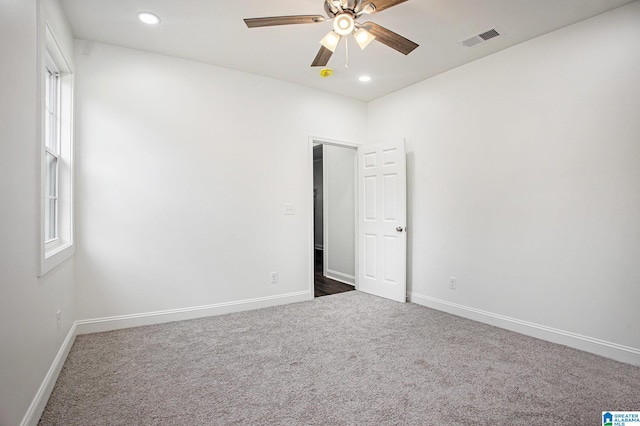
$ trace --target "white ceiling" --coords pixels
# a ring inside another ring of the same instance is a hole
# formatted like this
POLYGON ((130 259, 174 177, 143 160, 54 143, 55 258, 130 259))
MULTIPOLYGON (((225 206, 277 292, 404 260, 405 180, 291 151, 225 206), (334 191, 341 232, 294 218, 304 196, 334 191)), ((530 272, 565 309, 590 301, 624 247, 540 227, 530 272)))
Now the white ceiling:
POLYGON ((351 37, 349 45, 349 69, 345 68, 345 47, 344 39, 327 65, 335 70, 333 77, 320 78, 319 69, 310 66, 320 46, 319 41, 331 28, 331 22, 248 29, 242 18, 289 15, 324 14, 322 0, 61 0, 75 37, 193 60, 265 76, 343 95, 365 101, 369 101, 474 60, 538 36, 634 1, 632 0, 411 0, 360 20, 375 22, 419 44, 418 48, 407 57, 375 41, 362 52, 351 37), (461 47, 460 40, 495 27, 499 28, 504 35, 471 48, 461 47), (163 19, 160 25, 152 27, 137 21, 136 14, 140 11, 151 11, 163 19), (370 83, 360 83, 356 78, 366 73, 373 78, 370 83))

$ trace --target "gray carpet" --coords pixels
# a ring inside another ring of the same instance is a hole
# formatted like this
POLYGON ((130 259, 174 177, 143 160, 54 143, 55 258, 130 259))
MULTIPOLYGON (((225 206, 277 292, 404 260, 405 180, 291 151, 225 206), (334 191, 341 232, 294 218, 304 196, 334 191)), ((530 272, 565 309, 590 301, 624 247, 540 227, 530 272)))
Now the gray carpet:
POLYGON ((79 336, 74 344, 41 419, 41 425, 377 425, 599 425, 602 410, 640 410, 640 368, 585 353, 412 304, 401 304, 358 292, 350 292, 301 303, 201 319, 79 336))

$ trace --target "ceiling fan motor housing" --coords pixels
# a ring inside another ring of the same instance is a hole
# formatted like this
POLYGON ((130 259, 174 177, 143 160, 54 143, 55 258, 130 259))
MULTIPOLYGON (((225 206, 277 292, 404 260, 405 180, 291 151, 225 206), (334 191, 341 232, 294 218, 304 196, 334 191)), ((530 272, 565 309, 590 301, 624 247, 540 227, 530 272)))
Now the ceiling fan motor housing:
MULTIPOLYGON (((360 2, 356 1, 350 1, 346 2, 338 1, 337 2, 330 0, 326 0, 324 3, 324 8, 327 15, 331 19, 344 13, 348 13, 355 19, 358 15, 357 10, 360 2)), ((371 8, 367 8, 368 10, 371 8)))

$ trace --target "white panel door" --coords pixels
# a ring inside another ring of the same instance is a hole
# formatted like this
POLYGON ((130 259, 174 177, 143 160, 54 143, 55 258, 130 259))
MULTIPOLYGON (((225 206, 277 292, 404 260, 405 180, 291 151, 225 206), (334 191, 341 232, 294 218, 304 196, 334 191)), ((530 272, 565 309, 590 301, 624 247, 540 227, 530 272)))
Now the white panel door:
POLYGON ((406 302, 406 167, 404 142, 364 145, 358 148, 358 194, 359 199, 358 236, 358 290, 401 302, 406 302))

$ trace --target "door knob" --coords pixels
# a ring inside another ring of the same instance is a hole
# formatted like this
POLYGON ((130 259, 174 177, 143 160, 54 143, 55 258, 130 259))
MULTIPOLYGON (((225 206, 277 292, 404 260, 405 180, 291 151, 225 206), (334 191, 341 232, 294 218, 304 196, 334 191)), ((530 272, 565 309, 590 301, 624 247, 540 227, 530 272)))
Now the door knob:
POLYGON ((404 228, 402 226, 398 226, 396 229, 397 232, 403 232, 404 228))

